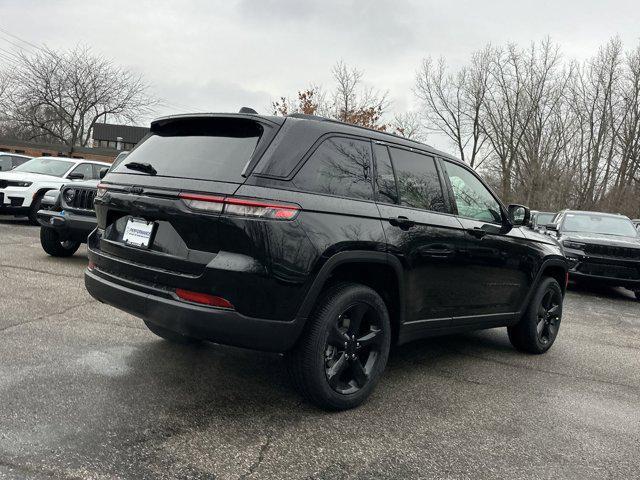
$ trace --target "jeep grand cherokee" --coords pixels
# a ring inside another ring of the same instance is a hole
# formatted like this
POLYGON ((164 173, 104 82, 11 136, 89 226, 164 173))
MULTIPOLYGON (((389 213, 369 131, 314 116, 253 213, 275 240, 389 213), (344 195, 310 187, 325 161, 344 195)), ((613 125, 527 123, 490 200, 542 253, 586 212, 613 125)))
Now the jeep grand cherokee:
POLYGON ((554 239, 520 227, 529 222, 529 209, 518 205, 504 206, 474 171, 461 162, 426 145, 384 133, 311 116, 274 117, 240 113, 170 116, 152 122, 150 134, 102 180, 96 198, 97 228, 88 239, 89 264, 84 281, 93 297, 142 318, 152 332, 170 341, 186 343, 203 340, 275 352, 285 352, 295 382, 307 399, 329 410, 356 407, 371 393, 386 365, 390 346, 423 337, 484 328, 507 327, 512 345, 525 352, 544 353, 555 341, 560 324, 567 268, 560 246, 554 239))

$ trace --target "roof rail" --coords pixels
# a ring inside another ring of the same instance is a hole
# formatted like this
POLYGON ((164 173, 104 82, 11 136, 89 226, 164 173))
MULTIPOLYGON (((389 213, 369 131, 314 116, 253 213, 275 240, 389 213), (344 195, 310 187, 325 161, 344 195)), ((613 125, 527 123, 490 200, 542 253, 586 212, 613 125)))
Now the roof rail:
POLYGON ((345 122, 340 120, 314 115, 298 113, 287 114, 287 117, 296 118, 319 121, 339 124, 342 125, 366 130, 375 132, 380 134, 387 135, 428 147, 434 149, 432 146, 422 142, 396 134, 371 128, 345 122))

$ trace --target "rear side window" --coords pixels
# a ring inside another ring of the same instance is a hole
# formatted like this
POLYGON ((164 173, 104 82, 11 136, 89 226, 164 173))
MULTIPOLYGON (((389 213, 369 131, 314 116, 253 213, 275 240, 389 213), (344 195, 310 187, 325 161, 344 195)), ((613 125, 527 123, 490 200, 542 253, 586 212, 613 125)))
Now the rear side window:
POLYGON ((127 168, 127 164, 133 162, 150 164, 157 172, 157 176, 164 176, 211 180, 239 183, 243 181, 241 172, 254 153, 263 132, 263 126, 254 120, 239 118, 199 118, 195 119, 179 119, 164 125, 154 127, 153 131, 120 163, 113 168, 112 172, 138 174, 141 172, 127 168))
POLYGON ((397 204, 398 202, 398 196, 395 177, 389 154, 387 147, 383 145, 375 144, 374 147, 374 153, 377 167, 375 183, 379 202, 397 204))
POLYGON ((370 142, 361 140, 343 137, 333 137, 323 141, 298 172, 293 181, 294 185, 301 190, 352 198, 373 200, 371 148, 370 142))
POLYGON ((444 197, 434 158, 429 156, 397 148, 389 148, 396 175, 400 204, 410 207, 439 212, 446 212, 446 206, 444 202, 444 197))
POLYGON ((7 171, 12 169, 13 167, 12 161, 10 156, 0 156, 0 171, 7 171))

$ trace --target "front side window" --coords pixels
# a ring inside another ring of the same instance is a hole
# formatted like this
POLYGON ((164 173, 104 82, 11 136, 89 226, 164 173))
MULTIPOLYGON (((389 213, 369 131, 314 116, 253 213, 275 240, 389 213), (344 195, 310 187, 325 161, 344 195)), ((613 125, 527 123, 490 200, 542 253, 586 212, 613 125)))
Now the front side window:
POLYGON ((14 171, 19 171, 40 174, 49 175, 59 177, 63 177, 65 174, 73 164, 71 161, 46 158, 35 158, 24 163, 15 168, 14 171))
POLYGON ((462 167, 449 162, 444 162, 446 171, 451 184, 459 216, 486 222, 499 223, 502 221, 501 210, 499 204, 490 192, 474 174, 462 167))
POLYGON ((81 164, 76 167, 70 174, 71 175, 79 175, 79 174, 83 175, 83 180, 88 180, 92 178, 92 169, 91 164, 85 163, 86 164, 81 164))
POLYGON ((370 142, 366 141, 342 137, 334 137, 323 141, 296 175, 293 181, 294 185, 302 190, 351 198, 373 200, 371 148, 370 142))
POLYGON ((446 212, 442 188, 433 157, 397 148, 390 147, 390 152, 397 180, 399 203, 410 207, 439 212, 446 212))

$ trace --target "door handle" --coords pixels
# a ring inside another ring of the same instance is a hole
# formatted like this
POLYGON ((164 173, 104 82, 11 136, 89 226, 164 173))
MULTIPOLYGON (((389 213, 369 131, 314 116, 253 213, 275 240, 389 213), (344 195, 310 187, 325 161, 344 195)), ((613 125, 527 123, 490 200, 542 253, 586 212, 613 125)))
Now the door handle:
POLYGON ((472 228, 466 229, 467 232, 474 237, 480 239, 484 237, 487 233, 486 231, 478 227, 474 227, 476 228, 472 228))
POLYGON ((393 217, 388 219, 389 223, 393 226, 396 226, 404 230, 406 230, 414 226, 415 222, 404 216, 399 216, 397 217, 393 217))
POLYGON ((419 254, 423 257, 438 258, 450 258, 456 253, 456 249, 454 249, 451 245, 445 244, 431 244, 419 248, 418 250, 419 254))

